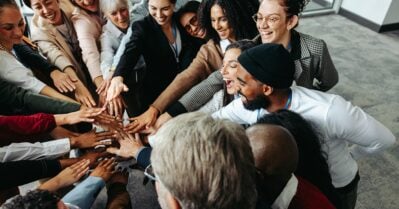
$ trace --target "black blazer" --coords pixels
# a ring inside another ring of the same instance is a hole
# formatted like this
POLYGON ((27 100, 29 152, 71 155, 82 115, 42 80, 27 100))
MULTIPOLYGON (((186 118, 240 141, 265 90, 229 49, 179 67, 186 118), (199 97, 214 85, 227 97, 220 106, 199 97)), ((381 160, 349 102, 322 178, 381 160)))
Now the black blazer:
MULTIPOLYGON (((182 48, 179 57, 179 63, 177 61, 167 38, 163 32, 160 25, 149 15, 141 20, 134 22, 131 27, 132 33, 129 41, 126 45, 124 53, 121 57, 120 61, 117 66, 114 76, 123 76, 125 79, 133 74, 128 72, 133 70, 141 55, 144 57, 146 68, 145 73, 140 82, 140 87, 134 86, 134 91, 138 91, 138 99, 140 103, 140 112, 145 111, 148 107, 171 82, 172 82, 176 75, 188 67, 191 62, 196 55, 203 41, 189 36, 186 32, 176 20, 174 15, 172 20, 177 26, 180 33, 182 48)), ((131 86, 128 86, 131 92, 131 86)))

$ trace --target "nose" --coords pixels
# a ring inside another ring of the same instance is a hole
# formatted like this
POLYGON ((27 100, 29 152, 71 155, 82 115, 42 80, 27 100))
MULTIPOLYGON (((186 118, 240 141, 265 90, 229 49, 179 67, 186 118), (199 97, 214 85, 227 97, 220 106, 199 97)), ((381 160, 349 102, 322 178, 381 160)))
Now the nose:
POLYGON ((196 33, 198 28, 198 27, 191 24, 188 26, 190 26, 190 30, 194 33, 196 33))
POLYGON ((265 18, 263 18, 257 21, 258 28, 268 28, 269 27, 268 22, 269 21, 265 18))
POLYGON ((23 27, 15 27, 13 31, 13 32, 15 36, 22 37, 24 32, 24 31, 23 27))
POLYGON ((157 10, 156 13, 156 17, 160 18, 162 14, 161 11, 162 10, 157 10))
POLYGON ((221 74, 223 75, 227 74, 227 63, 225 66, 224 64, 220 70, 221 74))
POLYGON ((219 21, 215 21, 214 24, 215 29, 217 30, 221 29, 221 23, 220 25, 219 21))

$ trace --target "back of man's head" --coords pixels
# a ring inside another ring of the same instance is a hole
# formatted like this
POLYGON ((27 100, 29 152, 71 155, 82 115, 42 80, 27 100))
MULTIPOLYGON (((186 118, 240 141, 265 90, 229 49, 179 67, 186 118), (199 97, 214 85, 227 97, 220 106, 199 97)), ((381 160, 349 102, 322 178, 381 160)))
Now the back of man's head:
POLYGON ((166 188, 170 193, 179 203, 183 209, 231 209, 254 208, 257 195, 254 180, 255 170, 253 157, 249 143, 244 130, 240 125, 224 120, 215 120, 209 116, 199 113, 189 113, 177 117, 171 120, 161 127, 154 138, 155 142, 151 158, 153 168, 157 178, 157 183, 166 188))
POLYGON ((288 130, 280 126, 274 125, 258 124, 260 125, 254 125, 247 129, 247 135, 248 135, 255 159, 255 166, 267 177, 275 179, 279 179, 284 184, 288 181, 292 174, 296 169, 298 161, 298 152, 295 140, 288 130))

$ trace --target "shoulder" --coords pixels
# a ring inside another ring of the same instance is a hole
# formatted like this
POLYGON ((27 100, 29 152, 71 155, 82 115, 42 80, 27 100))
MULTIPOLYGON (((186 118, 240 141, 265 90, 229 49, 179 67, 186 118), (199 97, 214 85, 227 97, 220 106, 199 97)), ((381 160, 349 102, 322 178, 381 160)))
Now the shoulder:
POLYGON ((317 54, 321 55, 323 51, 323 50, 326 46, 326 44, 323 39, 316 38, 310 35, 298 32, 297 32, 299 36, 300 40, 301 47, 305 47, 306 46, 312 54, 317 54))

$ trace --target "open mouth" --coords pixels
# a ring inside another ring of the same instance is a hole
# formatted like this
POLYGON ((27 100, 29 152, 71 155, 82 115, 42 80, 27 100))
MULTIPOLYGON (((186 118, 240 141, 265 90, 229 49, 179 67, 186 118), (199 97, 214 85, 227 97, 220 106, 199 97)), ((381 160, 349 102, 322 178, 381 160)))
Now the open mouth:
POLYGON ((223 81, 224 79, 227 88, 233 88, 233 84, 234 84, 233 80, 228 79, 224 78, 223 81))

